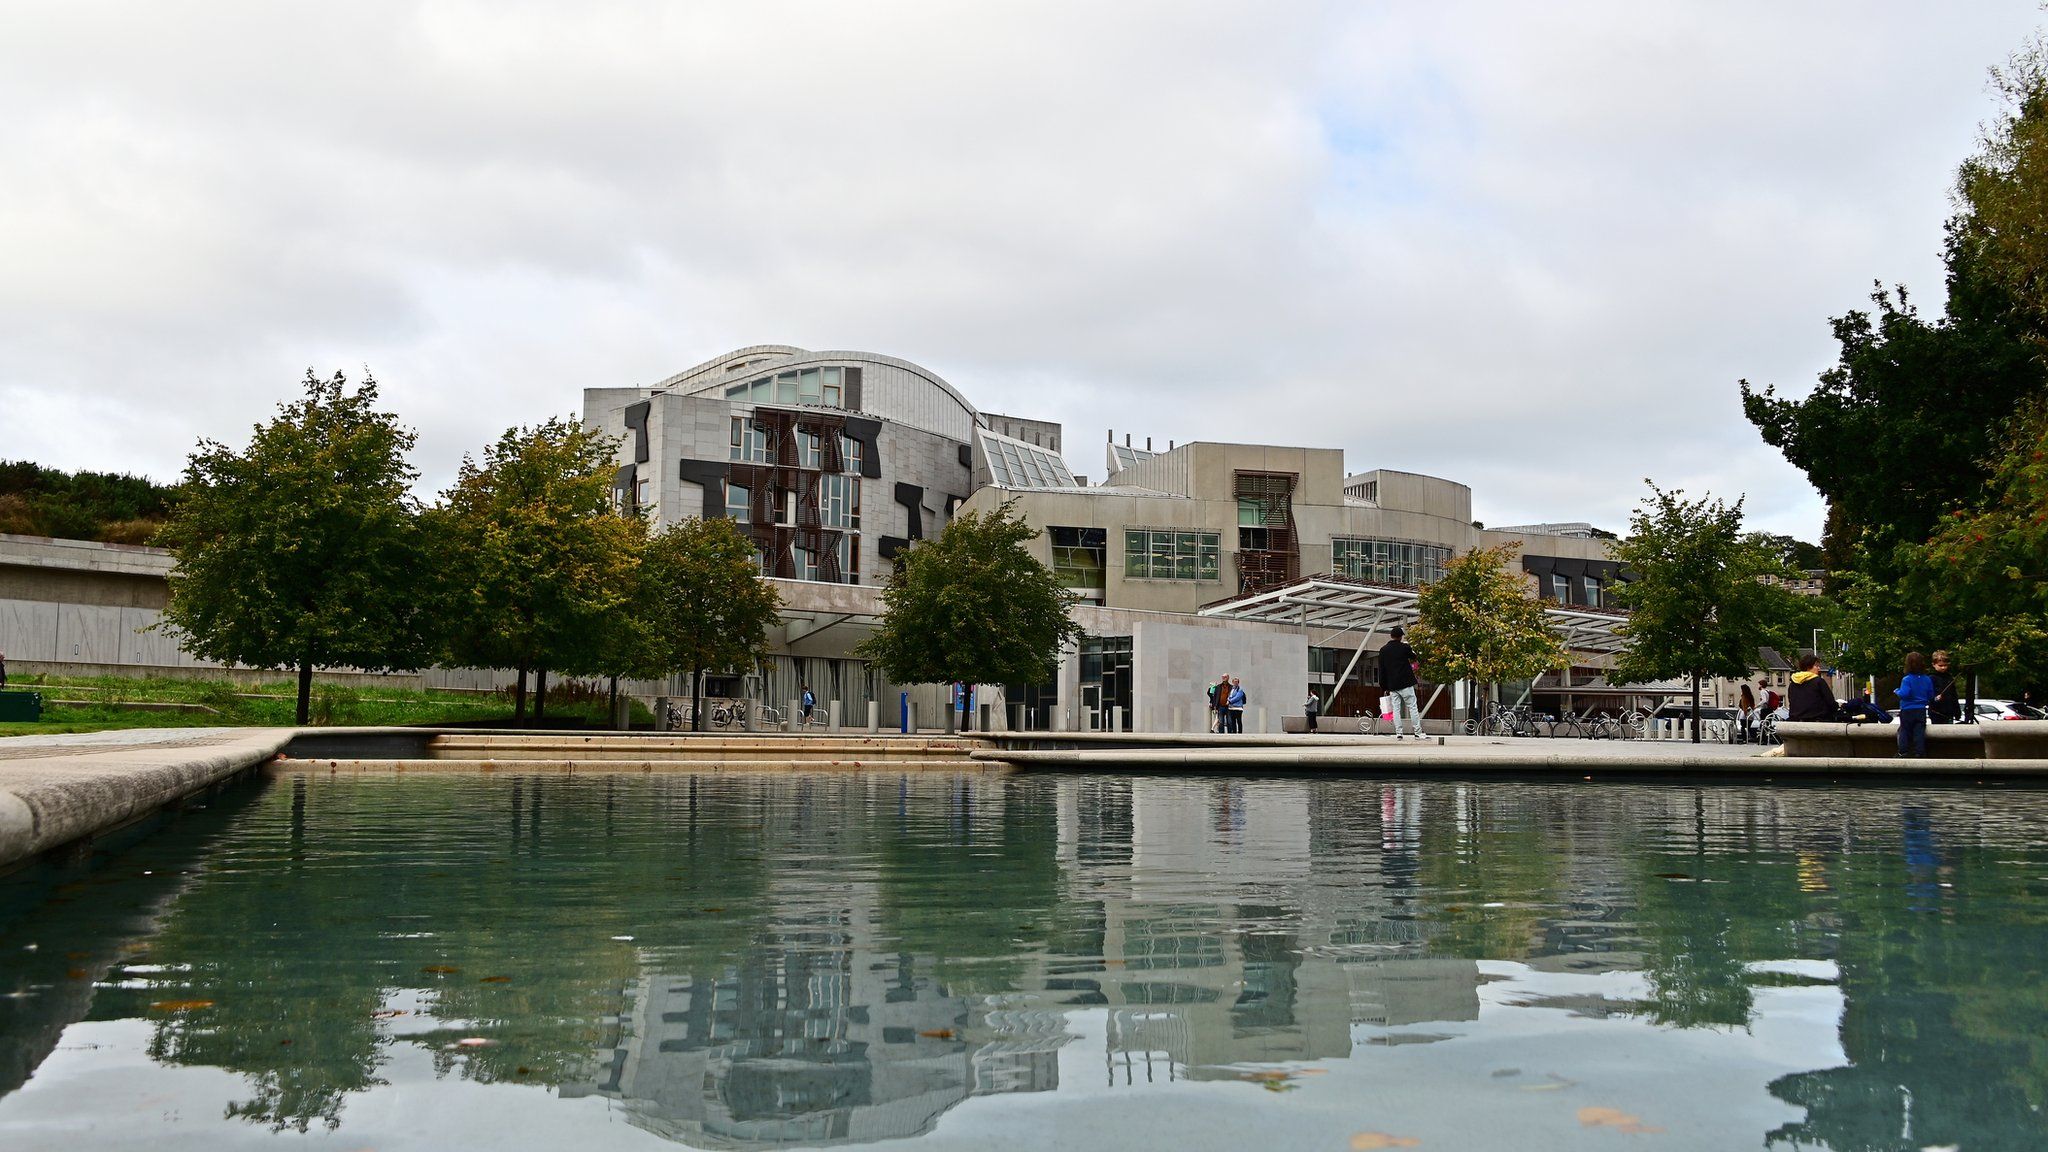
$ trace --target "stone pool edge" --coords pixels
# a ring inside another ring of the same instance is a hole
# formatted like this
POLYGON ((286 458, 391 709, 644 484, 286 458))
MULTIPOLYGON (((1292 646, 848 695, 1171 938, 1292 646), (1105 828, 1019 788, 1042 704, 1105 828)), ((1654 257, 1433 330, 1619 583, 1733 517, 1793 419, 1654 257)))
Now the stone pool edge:
POLYGON ((295 737, 297 729, 253 729, 205 743, 176 742, 74 751, 53 745, 48 755, 0 759, 0 874, 51 851, 113 831, 268 762, 295 737))

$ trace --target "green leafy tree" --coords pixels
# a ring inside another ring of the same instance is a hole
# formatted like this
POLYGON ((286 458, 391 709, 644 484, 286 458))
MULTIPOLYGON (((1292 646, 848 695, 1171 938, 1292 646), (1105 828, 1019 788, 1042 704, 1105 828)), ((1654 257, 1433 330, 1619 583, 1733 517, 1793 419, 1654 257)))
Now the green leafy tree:
POLYGON ((1794 596, 1764 578, 1786 574, 1767 539, 1742 531, 1742 499, 1731 505, 1706 497, 1689 501, 1681 490, 1665 491, 1650 483, 1651 495, 1631 514, 1631 534, 1612 548, 1614 555, 1635 577, 1617 588, 1617 599, 1632 612, 1623 629, 1629 644, 1616 661, 1612 674, 1625 681, 1643 681, 1685 676, 1692 680, 1693 738, 1698 743, 1700 680, 1708 676, 1745 677, 1755 664, 1760 646, 1783 641, 1794 596))
POLYGON ((2009 312, 1955 268, 1952 248, 1951 315, 1929 321, 1907 302, 1904 291, 1874 293, 1875 313, 1853 312, 1832 322, 1841 357, 1806 398, 1795 400, 1740 384, 1745 415, 1766 440, 1804 473, 1832 506, 1824 549, 1838 557, 1859 548, 1881 578, 1896 545, 1924 541, 1942 515, 1983 500, 1990 475, 1984 461, 1993 453, 2006 417, 2026 396, 2039 393, 2047 379, 2026 330, 2011 323, 2009 312))
POLYGON ((256 427, 245 451, 204 439, 190 458, 184 476, 184 496, 162 537, 177 557, 162 625, 196 655, 230 664, 297 669, 297 722, 307 723, 314 668, 349 667, 373 671, 417 668, 429 662, 431 602, 422 575, 427 569, 417 509, 409 492, 417 474, 406 459, 415 437, 390 413, 377 410, 377 384, 367 376, 352 392, 341 373, 323 381, 308 370, 301 400, 281 406, 277 418, 256 427))
POLYGON ((2003 108, 1985 127, 1978 152, 1962 164, 1956 182, 1957 197, 1964 209, 1954 228, 1955 238, 1987 280, 1997 285, 2038 332, 2048 325, 2048 44, 2037 39, 1992 74, 2003 108))
POLYGON ((737 670, 754 666, 766 655, 768 630, 779 620, 780 596, 761 576, 753 542, 729 519, 686 519, 648 540, 642 552, 640 593, 644 659, 653 664, 641 673, 660 677, 677 670, 689 672, 695 729, 703 729, 702 682, 706 671, 737 670))
POLYGON ((1409 639, 1416 652, 1425 677, 1438 683, 1467 679, 1486 684, 1535 678, 1540 672, 1567 667, 1569 657, 1563 641, 1547 619, 1543 603, 1529 595, 1525 581, 1512 567, 1520 545, 1510 543, 1459 555, 1447 564, 1442 578, 1424 587, 1417 599, 1418 623, 1409 639))
MULTIPOLYGON (((2031 404, 2016 425, 2007 449, 1996 462, 1993 481, 1994 499, 1983 509, 1954 511, 1924 545, 1901 549, 1905 574, 1888 597, 1914 608, 1905 618, 1929 625, 1932 635, 1908 638, 1923 644, 1950 647, 1964 665, 1982 668, 2018 684, 2048 683, 2048 398, 2031 404)), ((1884 603, 1885 592, 1872 588, 1870 599, 1884 603)))
POLYGON ((856 649, 856 655, 873 660, 890 679, 902 683, 1038 683, 1055 675, 1059 650, 1082 639, 1083 631, 1068 615, 1077 598, 1024 545, 1038 533, 1014 515, 1011 502, 990 513, 967 512, 951 521, 937 538, 920 542, 902 554, 883 592, 884 612, 877 631, 856 649))
POLYGON ((486 451, 481 465, 465 457, 457 481, 431 519, 448 556, 449 659, 459 664, 516 669, 515 714, 524 720, 527 676, 536 675, 535 719, 543 718, 548 670, 582 671, 604 662, 607 644, 616 642, 615 614, 626 611, 635 589, 635 569, 644 528, 638 519, 618 513, 612 502, 611 481, 615 471, 613 444, 576 421, 553 418, 535 427, 510 429, 486 451))

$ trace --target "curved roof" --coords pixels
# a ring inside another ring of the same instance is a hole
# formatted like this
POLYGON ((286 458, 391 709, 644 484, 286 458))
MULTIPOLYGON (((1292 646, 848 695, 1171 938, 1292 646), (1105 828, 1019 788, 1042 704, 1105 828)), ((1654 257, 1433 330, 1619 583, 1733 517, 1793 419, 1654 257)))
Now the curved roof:
MULTIPOLYGON (((970 425, 985 428, 985 421, 972 403, 944 378, 914 362, 881 354, 854 350, 813 351, 787 345, 767 344, 741 347, 667 378, 654 386, 654 392, 675 392, 686 395, 712 392, 751 376, 786 371, 814 365, 873 365, 894 369, 925 384, 961 409, 970 425)), ((921 423, 907 412, 892 412, 883 400, 883 390, 870 386, 862 407, 865 412, 917 426, 921 423)))

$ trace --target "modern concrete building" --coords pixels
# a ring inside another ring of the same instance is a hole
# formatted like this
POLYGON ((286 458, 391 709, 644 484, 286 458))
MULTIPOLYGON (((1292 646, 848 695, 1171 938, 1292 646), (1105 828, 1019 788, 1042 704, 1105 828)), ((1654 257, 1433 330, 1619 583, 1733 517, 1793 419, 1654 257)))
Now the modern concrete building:
MULTIPOLYGON (((966 510, 990 511, 1008 502, 1042 533, 1032 547, 1082 599, 1075 617, 1090 637, 1045 685, 982 686, 998 723, 1170 731, 1205 727, 1204 688, 1222 673, 1238 675, 1251 698, 1246 727, 1277 731, 1314 686, 1331 718, 1379 711, 1371 650, 1455 554, 1514 541, 1531 594, 1553 600, 1562 625, 1594 640, 1615 621, 1605 604, 1620 573, 1600 533, 1581 523, 1485 530, 1473 521, 1471 489, 1447 479, 1385 469, 1347 474, 1340 449, 1210 442, 1107 445, 1105 483, 1084 485, 1063 457, 1063 429, 1050 421, 985 412, 931 369, 878 353, 759 345, 738 349, 647 386, 585 390, 584 424, 617 440, 616 498, 657 527, 691 517, 730 517, 744 529, 786 606, 763 667, 709 684, 712 696, 749 696, 781 707, 809 684, 824 709, 863 727, 872 701, 883 723, 896 723, 898 694, 907 691, 930 727, 947 700, 942 686, 891 686, 851 654, 882 614, 880 592, 898 555, 966 510)), ((150 626, 158 620, 172 558, 159 549, 0 537, 0 645, 23 671, 143 672, 209 668, 150 626)), ((1541 702, 1570 707, 1609 691, 1597 642, 1567 680, 1532 687, 1541 702)), ((486 689, 509 678, 488 670, 434 670, 419 682, 486 689)), ((1448 725, 1458 699, 1443 693, 1428 714, 1448 725)), ((641 684, 648 695, 678 687, 641 684)))

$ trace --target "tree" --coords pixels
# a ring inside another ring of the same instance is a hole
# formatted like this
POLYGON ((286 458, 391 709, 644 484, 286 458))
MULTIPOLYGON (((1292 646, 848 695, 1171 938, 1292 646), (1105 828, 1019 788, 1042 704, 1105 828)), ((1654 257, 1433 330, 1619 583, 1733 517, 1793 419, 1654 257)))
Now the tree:
POLYGON ((1423 588, 1417 599, 1418 623, 1410 640, 1426 678, 1438 683, 1468 679, 1484 684, 1527 679, 1568 665, 1567 648, 1546 617, 1543 603, 1528 594, 1524 579, 1512 569, 1520 544, 1509 543, 1490 548, 1473 550, 1449 561, 1441 578, 1423 588))
MULTIPOLYGON (((2006 450, 1994 461, 1993 498, 1983 509, 1956 510, 1924 544, 1901 549, 1902 576, 1891 596, 1902 615, 1925 626, 1927 635, 1911 638, 1921 644, 1946 646, 1966 665, 1984 668, 2029 685, 2048 682, 2048 397, 2030 404, 2016 423, 2006 450)), ((1872 601, 1883 594, 1873 588, 1872 601)))
POLYGON ((1744 413, 1766 441, 1804 472, 1830 505, 1830 534, 1822 546, 1837 558, 1859 546, 1881 574, 1897 544, 1923 542, 1943 514, 1982 501, 1990 475, 1983 462, 1994 449, 2007 415, 2028 395, 2039 393, 2048 379, 2027 336, 1955 260, 1960 254, 1951 246, 1951 315, 1930 322, 1908 303, 1904 290, 1874 292, 1875 314, 1853 311, 1832 322, 1841 359, 1801 401, 1777 396, 1774 387, 1755 392, 1746 380, 1740 384, 1744 413))
POLYGON ((616 613, 625 610, 633 593, 638 549, 645 530, 638 519, 620 514, 611 503, 614 445, 574 420, 553 418, 533 428, 513 428, 487 449, 481 466, 467 457, 432 521, 449 557, 447 597, 450 619, 447 657, 460 664, 516 669, 515 715, 524 720, 527 674, 536 673, 535 720, 544 715, 547 670, 581 670, 599 661, 616 613))
POLYGON ((1964 208, 1955 235, 1984 273, 2028 317, 2037 332, 2048 325, 2048 45, 2038 38, 1992 74, 2004 108, 1985 129, 1978 153, 1962 163, 1956 182, 1957 198, 1964 208))
POLYGON ((780 604, 778 592, 761 577, 754 544, 728 519, 686 519, 646 541, 640 565, 640 609, 636 614, 644 623, 644 648, 655 676, 682 669, 690 675, 693 727, 702 731, 701 682, 706 671, 742 669, 756 665, 766 653, 768 629, 777 622, 780 604))
POLYGON ((991 513, 969 512, 955 518, 937 537, 914 545, 902 555, 883 592, 884 612, 877 631, 856 649, 856 655, 873 660, 890 679, 901 683, 1038 683, 1055 675, 1060 649, 1079 642, 1085 633, 1068 615, 1077 598, 1024 545, 1039 533, 1014 515, 1012 503, 1007 502, 991 513))
POLYGON ((1707 676, 1746 677, 1757 660, 1759 646, 1783 639, 1792 596, 1764 578, 1786 574, 1766 538, 1742 533, 1742 499, 1731 505, 1706 497, 1688 501, 1681 490, 1666 492, 1650 482, 1651 495, 1631 514, 1631 534, 1613 548, 1614 557, 1635 576, 1617 588, 1617 599, 1632 612, 1622 630, 1629 644, 1614 663, 1613 676, 1631 682, 1686 676, 1692 679, 1693 739, 1699 741, 1700 680, 1707 676))
POLYGON ((374 671, 418 668, 428 662, 431 601, 423 594, 425 559, 415 503, 409 492, 417 474, 405 459, 416 437, 391 414, 377 410, 377 386, 368 376, 351 392, 341 372, 324 381, 308 370, 302 400, 280 406, 278 417, 255 428, 245 452, 203 439, 185 467, 183 496, 162 536, 177 558, 161 628, 180 634, 187 651, 223 663, 297 670, 297 723, 307 723, 313 669, 344 666, 374 671))

